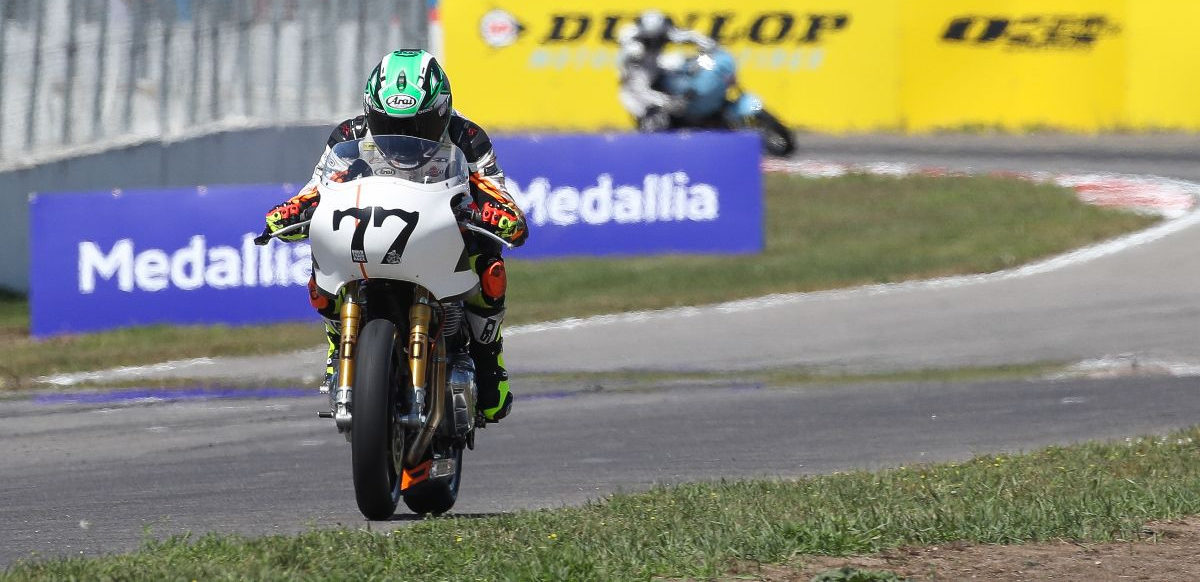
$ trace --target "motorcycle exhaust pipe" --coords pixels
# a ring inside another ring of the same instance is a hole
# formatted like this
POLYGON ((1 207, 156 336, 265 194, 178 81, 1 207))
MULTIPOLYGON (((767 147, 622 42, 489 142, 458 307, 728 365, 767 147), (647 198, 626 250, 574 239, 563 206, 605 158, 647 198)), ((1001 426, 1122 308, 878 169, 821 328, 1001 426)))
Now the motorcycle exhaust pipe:
MULTIPOLYGON (((410 370, 413 389, 418 398, 414 403, 413 410, 410 414, 410 419, 418 416, 426 393, 425 378, 429 365, 442 366, 445 362, 444 353, 437 353, 431 360, 429 335, 428 333, 432 318, 432 309, 425 298, 421 298, 410 307, 409 320, 410 324, 409 347, 410 370)), ((429 413, 425 418, 421 418, 419 433, 407 450, 404 460, 405 465, 411 467, 419 463, 429 445, 436 428, 441 424, 445 405, 445 388, 444 375, 434 369, 433 393, 429 402, 429 413)))

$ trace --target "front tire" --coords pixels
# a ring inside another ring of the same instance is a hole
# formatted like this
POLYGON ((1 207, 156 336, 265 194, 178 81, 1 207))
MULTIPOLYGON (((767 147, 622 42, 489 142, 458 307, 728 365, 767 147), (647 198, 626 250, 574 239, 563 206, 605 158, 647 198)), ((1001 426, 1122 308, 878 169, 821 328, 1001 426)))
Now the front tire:
POLYGON ((376 319, 365 324, 358 338, 356 371, 353 389, 353 422, 351 432, 353 479, 357 503, 360 510, 367 519, 376 520, 388 519, 393 515, 400 496, 400 484, 399 469, 393 461, 392 450, 396 427, 394 423, 396 391, 392 381, 395 350, 396 326, 388 320, 376 319))
POLYGON ((794 139, 790 131, 777 119, 767 111, 763 110, 757 113, 755 117, 755 123, 762 139, 764 149, 770 156, 787 157, 795 151, 794 139))

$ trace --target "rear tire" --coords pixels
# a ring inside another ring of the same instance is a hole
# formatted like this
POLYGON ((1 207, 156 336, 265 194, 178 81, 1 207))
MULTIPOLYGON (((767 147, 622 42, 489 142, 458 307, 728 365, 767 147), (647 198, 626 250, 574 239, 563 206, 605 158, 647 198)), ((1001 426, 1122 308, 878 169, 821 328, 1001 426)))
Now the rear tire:
POLYGON ((400 484, 399 471, 393 461, 392 450, 396 427, 394 422, 396 394, 392 381, 396 328, 389 320, 375 319, 365 325, 358 338, 356 372, 352 395, 353 417, 351 440, 354 488, 359 509, 368 520, 386 520, 393 515, 400 496, 400 484))
POLYGON ((403 493, 404 502, 414 513, 439 515, 451 509, 456 501, 461 477, 463 453, 463 448, 456 448, 452 456, 455 462, 455 474, 448 479, 431 480, 411 487, 403 493))
POLYGON ((756 125, 762 139, 764 151, 772 156, 787 157, 795 151, 794 139, 790 131, 775 117, 763 109, 757 113, 755 117, 756 125))

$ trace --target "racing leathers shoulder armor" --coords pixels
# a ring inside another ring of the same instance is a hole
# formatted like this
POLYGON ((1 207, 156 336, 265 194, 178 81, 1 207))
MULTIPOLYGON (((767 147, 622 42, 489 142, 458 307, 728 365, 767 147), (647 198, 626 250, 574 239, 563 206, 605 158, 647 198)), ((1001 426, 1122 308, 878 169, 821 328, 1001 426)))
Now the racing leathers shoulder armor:
MULTIPOLYGON (((528 235, 526 220, 523 213, 505 187, 504 174, 497 162, 489 137, 480 126, 454 110, 443 141, 453 144, 463 152, 469 164, 473 213, 484 227, 513 245, 518 246, 524 243, 528 235)), ((316 205, 319 200, 317 188, 323 169, 322 164, 333 147, 338 143, 368 137, 370 133, 363 115, 344 121, 334 128, 328 139, 327 144, 310 180, 298 194, 279 207, 285 219, 292 210, 299 212, 316 205)), ((283 240, 299 240, 307 236, 306 231, 280 236, 283 240)), ((268 214, 268 227, 276 230, 268 214)))

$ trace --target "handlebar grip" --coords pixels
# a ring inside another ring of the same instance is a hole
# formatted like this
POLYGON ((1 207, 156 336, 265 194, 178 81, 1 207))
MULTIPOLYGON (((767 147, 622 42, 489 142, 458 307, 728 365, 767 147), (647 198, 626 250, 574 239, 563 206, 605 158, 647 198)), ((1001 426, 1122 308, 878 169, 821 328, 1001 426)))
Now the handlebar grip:
POLYGON ((258 246, 264 246, 269 242, 272 237, 268 229, 264 229, 263 233, 254 239, 253 240, 254 244, 258 246))

